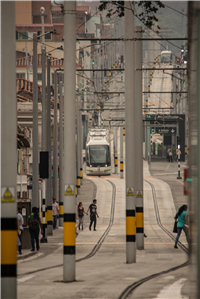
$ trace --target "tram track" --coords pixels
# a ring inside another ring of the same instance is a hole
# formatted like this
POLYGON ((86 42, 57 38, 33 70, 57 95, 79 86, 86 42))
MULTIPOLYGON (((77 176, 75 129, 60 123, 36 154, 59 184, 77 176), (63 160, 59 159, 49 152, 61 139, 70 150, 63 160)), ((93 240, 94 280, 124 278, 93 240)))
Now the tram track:
MULTIPOLYGON (((147 276, 135 282, 130 285, 122 292, 118 298, 119 299, 123 299, 128 298, 129 295, 138 287, 144 283, 159 276, 175 271, 188 265, 188 261, 187 261, 184 263, 179 265, 160 272, 147 276)), ((162 230, 163 230, 174 242, 176 237, 162 225, 162 223, 160 217, 158 205, 156 197, 156 193, 154 185, 150 182, 148 180, 144 179, 144 181, 145 181, 151 186, 152 190, 153 199, 155 212, 157 223, 162 230)), ((186 246, 179 241, 178 244, 181 249, 186 253, 188 254, 189 252, 186 246)))
MULTIPOLYGON (((112 194, 111 207, 110 218, 108 226, 97 242, 95 246, 93 248, 91 252, 84 257, 76 260, 76 262, 80 262, 88 259, 94 256, 99 250, 109 232, 113 224, 114 218, 115 206, 116 192, 116 188, 115 184, 111 181, 109 180, 105 180, 107 181, 111 184, 112 188, 112 194)), ((21 276, 28 275, 51 269, 56 268, 63 266, 63 264, 60 264, 56 265, 43 268, 21 274, 18 274, 18 276, 21 276)), ((96 198, 97 188, 96 184, 91 180, 91 182, 95 185, 94 188, 93 194, 94 198, 96 198)))

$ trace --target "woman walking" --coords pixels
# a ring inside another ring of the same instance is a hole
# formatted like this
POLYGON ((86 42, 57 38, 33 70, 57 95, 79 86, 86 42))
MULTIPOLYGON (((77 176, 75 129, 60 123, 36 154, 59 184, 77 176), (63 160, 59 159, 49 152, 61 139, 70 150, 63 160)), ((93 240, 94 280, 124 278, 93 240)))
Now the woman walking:
POLYGON ((184 205, 180 207, 178 212, 175 216, 174 219, 177 219, 178 216, 177 229, 177 236, 175 240, 175 243, 174 248, 178 248, 177 244, 181 234, 182 230, 184 230, 188 244, 189 244, 188 235, 188 216, 187 209, 188 209, 187 205, 184 205))
POLYGON ((84 211, 84 208, 82 202, 79 202, 77 209, 77 212, 79 220, 79 231, 80 229, 81 223, 82 225, 82 229, 83 231, 83 226, 84 214, 88 214, 84 211))

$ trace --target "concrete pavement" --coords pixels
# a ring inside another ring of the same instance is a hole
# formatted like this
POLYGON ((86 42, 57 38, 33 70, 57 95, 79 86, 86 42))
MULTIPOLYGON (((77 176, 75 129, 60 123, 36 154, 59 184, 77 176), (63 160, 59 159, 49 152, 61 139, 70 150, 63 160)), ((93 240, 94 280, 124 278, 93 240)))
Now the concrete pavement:
MULTIPOLYGON (((41 251, 42 255, 18 264, 18 273, 21 274, 18 278, 18 298, 86 298, 118 298, 122 291, 130 284, 148 275, 159 272, 183 263, 187 260, 187 255, 180 249, 174 249, 174 243, 170 238, 158 225, 156 219, 151 187, 148 182, 151 182, 155 188, 157 202, 159 209, 160 218, 163 225, 171 232, 173 227, 173 218, 179 204, 181 195, 182 185, 178 182, 176 195, 177 207, 173 199, 173 194, 168 183, 158 178, 158 174, 155 178, 151 175, 164 168, 168 165, 159 162, 157 166, 152 163, 150 173, 147 164, 144 160, 144 218, 145 232, 147 236, 145 239, 145 250, 137 251, 137 262, 133 264, 126 264, 125 219, 125 180, 119 179, 119 175, 113 175, 109 177, 99 178, 92 177, 82 180, 84 181, 78 201, 82 201, 86 210, 93 198, 94 184, 97 186, 97 195, 96 193, 98 212, 100 217, 97 224, 97 232, 89 231, 88 226, 89 220, 89 216, 84 217, 85 229, 81 231, 77 239, 77 251, 76 258, 78 259, 89 254, 108 226, 111 208, 112 192, 112 187, 108 180, 112 181, 116 186, 115 211, 113 225, 108 235, 98 251, 92 258, 76 263, 76 282, 72 283, 61 283, 62 279, 62 266, 35 273, 29 274, 24 274, 38 269, 62 264, 62 227, 55 231, 54 237, 48 237, 48 244, 41 244, 41 251), (43 248, 53 243, 57 246, 50 254, 43 254, 43 248)), ((158 297, 164 294, 170 294, 170 298, 181 298, 181 291, 187 279, 187 267, 181 269, 147 282, 131 294, 130 298, 163 298, 168 299, 168 297, 158 297), (166 287, 175 285, 176 292, 172 295, 166 287)), ((181 235, 181 241, 186 245, 185 235, 181 235)), ((171 181, 175 180, 175 173, 169 177, 171 181)), ((170 173, 175 171, 169 168, 170 173)))

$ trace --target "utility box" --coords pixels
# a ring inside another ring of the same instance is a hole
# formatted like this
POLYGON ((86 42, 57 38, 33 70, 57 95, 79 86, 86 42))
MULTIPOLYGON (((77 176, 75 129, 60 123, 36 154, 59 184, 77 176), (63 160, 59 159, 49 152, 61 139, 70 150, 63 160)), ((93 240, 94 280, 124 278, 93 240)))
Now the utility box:
POLYGON ((19 209, 22 215, 24 220, 22 240, 22 249, 31 249, 31 241, 28 224, 28 217, 31 213, 31 200, 29 199, 19 199, 17 203, 19 209))

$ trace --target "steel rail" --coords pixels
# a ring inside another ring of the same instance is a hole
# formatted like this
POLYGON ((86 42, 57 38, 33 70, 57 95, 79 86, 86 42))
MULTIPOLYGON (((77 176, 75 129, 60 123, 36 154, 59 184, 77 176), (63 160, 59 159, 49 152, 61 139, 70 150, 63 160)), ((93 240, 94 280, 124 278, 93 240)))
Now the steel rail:
MULTIPOLYGON (((187 266, 189 262, 187 260, 186 262, 182 264, 168 269, 154 274, 150 275, 139 280, 135 282, 130 285, 122 292, 118 298, 119 299, 124 299, 128 297, 134 290, 142 284, 161 275, 169 273, 173 271, 175 271, 183 267, 187 266)), ((162 224, 160 218, 158 206, 156 198, 156 193, 154 185, 152 183, 145 179, 144 181, 145 181, 151 186, 152 190, 154 205, 155 210, 156 218, 158 224, 164 231, 166 233, 174 240, 175 240, 175 238, 172 233, 167 230, 162 224)), ((178 243, 182 250, 186 252, 188 255, 188 249, 179 241, 178 243)))

